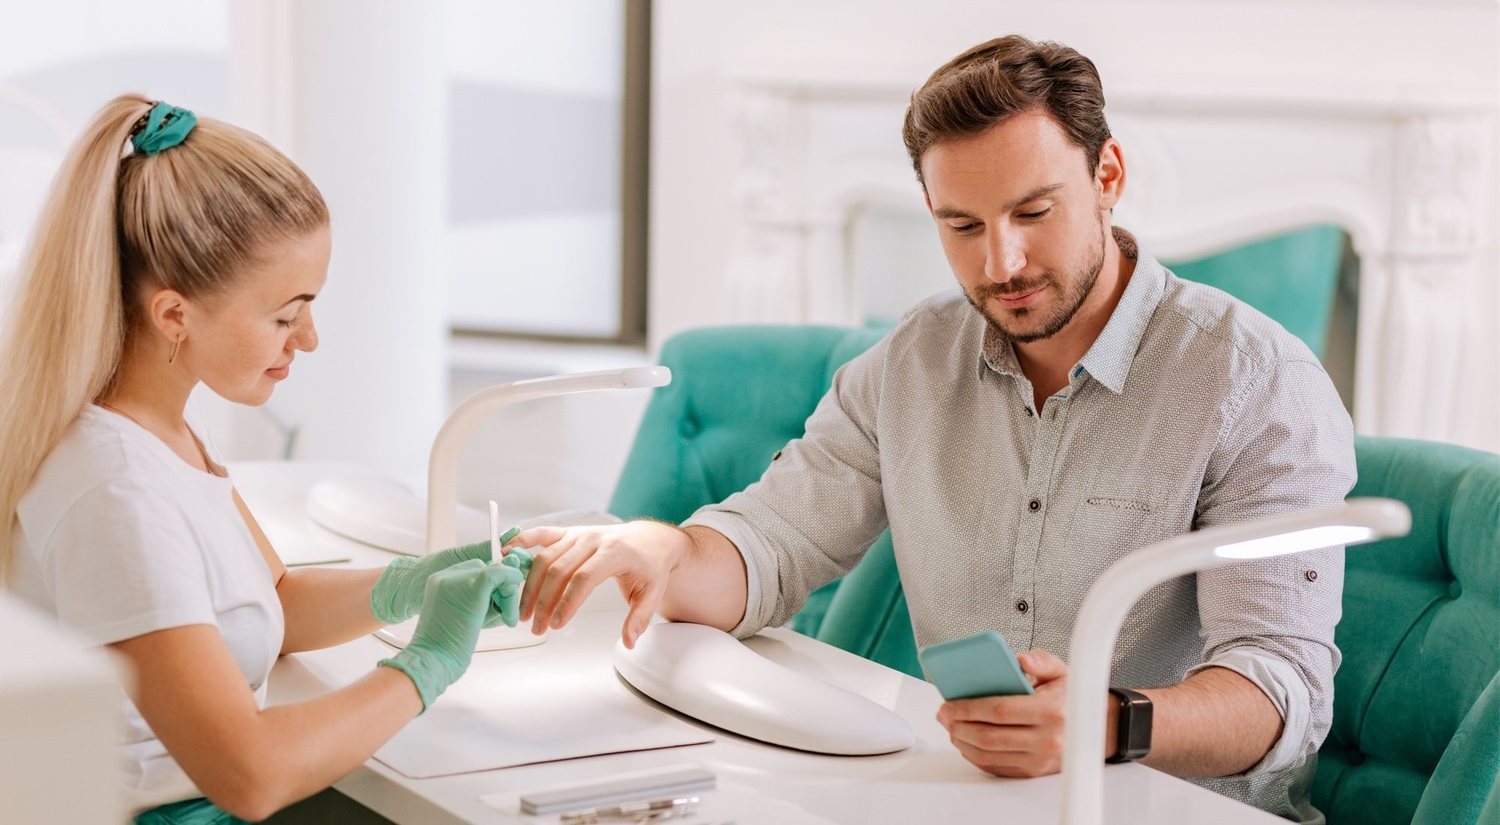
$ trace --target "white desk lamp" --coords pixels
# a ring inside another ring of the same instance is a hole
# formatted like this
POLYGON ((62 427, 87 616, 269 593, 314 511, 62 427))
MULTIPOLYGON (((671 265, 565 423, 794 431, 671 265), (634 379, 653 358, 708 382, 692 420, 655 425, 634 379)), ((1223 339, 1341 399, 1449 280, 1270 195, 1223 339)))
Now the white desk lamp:
MULTIPOLYGON (((436 552, 457 543, 457 465, 460 451, 478 426, 491 413, 515 403, 542 398, 600 390, 661 387, 670 383, 671 371, 664 366, 649 366, 545 377, 497 385, 479 391, 462 402, 446 420, 434 440, 429 459, 427 499, 426 552, 436 552)), ((502 626, 482 631, 476 650, 497 650, 541 644, 545 636, 534 635, 522 627, 508 628, 502 626)), ((411 621, 376 632, 377 636, 398 647, 404 647, 410 640, 416 621, 411 621)))
POLYGON ((1130 608, 1150 588, 1171 578, 1232 563, 1405 535, 1410 529, 1410 512, 1405 504, 1391 499, 1353 499, 1337 506, 1307 509, 1244 523, 1206 529, 1167 540, 1132 553, 1111 566, 1091 587, 1079 610, 1072 635, 1063 760, 1061 824, 1066 825, 1101 825, 1103 813, 1103 744, 1107 728, 1105 700, 1116 638, 1130 608))

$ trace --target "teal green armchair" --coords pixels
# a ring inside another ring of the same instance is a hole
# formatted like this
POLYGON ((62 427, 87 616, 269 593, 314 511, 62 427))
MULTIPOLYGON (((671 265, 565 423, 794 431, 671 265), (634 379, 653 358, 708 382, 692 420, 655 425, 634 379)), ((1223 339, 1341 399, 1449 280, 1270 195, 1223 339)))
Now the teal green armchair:
MULTIPOLYGON (((1500 759, 1500 456, 1442 444, 1361 437, 1356 443, 1360 479, 1352 495, 1395 497, 1410 505, 1414 522, 1409 536, 1359 547, 1348 552, 1344 615, 1336 636, 1345 659, 1336 676, 1334 719, 1311 793, 1332 825, 1417 822, 1421 825, 1463 825, 1484 822, 1480 809, 1500 807, 1494 782, 1500 759)), ((674 382, 653 395, 610 505, 615 515, 680 521, 700 506, 721 500, 757 480, 778 449, 803 433, 803 424, 840 365, 878 340, 879 331, 822 327, 740 327, 691 331, 668 340, 659 359, 673 370, 674 382)), ((794 629, 920 678, 911 625, 887 531, 850 575, 817 591, 792 623, 794 629)))
POLYGON ((1359 477, 1351 496, 1383 496, 1405 501, 1413 513, 1409 535, 1356 548, 1347 552, 1344 614, 1335 635, 1344 660, 1335 676, 1334 721, 1322 750, 1313 790, 1313 803, 1326 813, 1330 824, 1408 822, 1436 825, 1475 824, 1500 771, 1500 508, 1500 456, 1450 445, 1408 440, 1361 437, 1355 442, 1359 477))

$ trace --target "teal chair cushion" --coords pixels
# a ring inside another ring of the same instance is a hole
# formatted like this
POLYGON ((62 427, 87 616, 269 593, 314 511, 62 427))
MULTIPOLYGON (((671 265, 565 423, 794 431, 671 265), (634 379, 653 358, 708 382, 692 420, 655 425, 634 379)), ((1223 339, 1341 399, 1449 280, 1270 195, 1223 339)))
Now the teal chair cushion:
POLYGON ((872 546, 864 559, 846 576, 822 589, 831 592, 825 608, 811 634, 825 642, 919 678, 924 678, 919 661, 910 617, 903 593, 890 533, 886 531, 872 546))
POLYGON ((1408 536, 1353 548, 1346 554, 1344 613, 1335 635, 1344 660, 1335 677, 1334 723, 1321 752, 1312 801, 1327 814, 1330 824, 1411 822, 1442 823, 1474 823, 1495 780, 1500 724, 1494 681, 1500 666, 1500 456, 1449 445, 1407 440, 1360 437, 1356 442, 1359 478, 1351 496, 1387 496, 1406 502, 1412 511, 1412 528, 1408 536))
POLYGON ((1178 276, 1219 288, 1274 319, 1305 343, 1319 358, 1323 356, 1344 247, 1345 232, 1337 226, 1320 225, 1303 228, 1237 247, 1209 257, 1187 261, 1163 261, 1178 276))
POLYGON ((1424 791, 1412 821, 1421 825, 1441 823, 1500 823, 1500 783, 1494 780, 1500 769, 1500 674, 1496 675, 1465 717, 1445 750, 1424 791))
POLYGON ((205 798, 196 798, 157 807, 141 813, 134 818, 133 825, 251 825, 246 821, 233 816, 216 806, 205 798))

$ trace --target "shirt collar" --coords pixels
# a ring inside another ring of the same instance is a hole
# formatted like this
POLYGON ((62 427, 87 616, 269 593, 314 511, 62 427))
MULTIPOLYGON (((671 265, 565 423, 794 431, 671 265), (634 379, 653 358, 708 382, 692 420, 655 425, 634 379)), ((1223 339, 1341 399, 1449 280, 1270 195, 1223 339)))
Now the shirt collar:
MULTIPOLYGON (((1110 319, 1073 371, 1071 378, 1077 380, 1079 368, 1116 394, 1121 393, 1130 368, 1150 320, 1165 291, 1166 271, 1153 256, 1140 251, 1133 235, 1121 227, 1113 227, 1113 234, 1122 255, 1135 261, 1133 273, 1110 319)), ((986 367, 998 373, 1018 376, 1022 374, 1010 341, 991 324, 985 322, 983 332, 980 365, 980 375, 986 367)))

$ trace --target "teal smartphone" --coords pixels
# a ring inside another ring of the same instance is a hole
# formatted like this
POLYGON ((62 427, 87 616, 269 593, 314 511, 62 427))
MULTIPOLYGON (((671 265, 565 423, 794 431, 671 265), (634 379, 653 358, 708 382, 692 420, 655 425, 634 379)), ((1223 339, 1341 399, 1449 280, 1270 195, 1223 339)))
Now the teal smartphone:
POLYGON ((919 650, 919 660, 929 680, 936 685, 945 701, 985 696, 1034 694, 1030 679, 1022 670, 1015 656, 1000 633, 987 631, 970 636, 933 645, 919 650))

